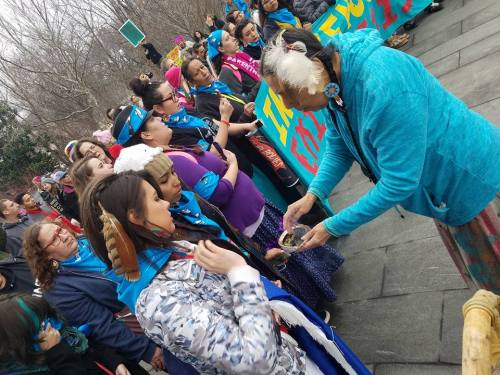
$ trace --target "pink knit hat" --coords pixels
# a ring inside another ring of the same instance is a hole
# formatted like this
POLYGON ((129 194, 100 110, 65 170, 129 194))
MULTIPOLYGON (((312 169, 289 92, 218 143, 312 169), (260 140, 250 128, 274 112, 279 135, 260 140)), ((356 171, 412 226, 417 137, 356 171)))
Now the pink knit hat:
POLYGON ((97 139, 97 140, 105 145, 108 145, 110 142, 111 144, 112 136, 111 131, 109 130, 98 130, 93 133, 93 137, 97 139))
POLYGON ((181 68, 177 66, 174 66, 168 70, 165 74, 165 80, 169 82, 172 87, 176 89, 179 89, 181 84, 181 68))
POLYGON ((178 35, 174 40, 174 43, 177 45, 185 41, 184 37, 182 35, 178 35))

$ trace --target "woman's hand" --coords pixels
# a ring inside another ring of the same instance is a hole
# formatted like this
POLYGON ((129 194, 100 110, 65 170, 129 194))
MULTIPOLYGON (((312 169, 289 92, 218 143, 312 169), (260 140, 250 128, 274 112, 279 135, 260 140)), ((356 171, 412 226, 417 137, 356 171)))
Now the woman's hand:
POLYGON ((249 123, 245 123, 245 129, 246 129, 248 133, 252 132, 258 129, 258 128, 257 124, 259 120, 254 120, 254 121, 249 123))
POLYGON ((308 31, 311 32, 312 32, 312 24, 308 22, 302 24, 303 28, 302 26, 303 29, 308 31))
POLYGON ((268 261, 273 261, 274 259, 282 257, 285 252, 281 249, 277 248, 270 248, 272 249, 267 250, 265 255, 264 258, 268 261))
POLYGON ((221 120, 225 121, 229 121, 230 118, 234 110, 234 108, 231 104, 227 98, 222 97, 220 98, 219 107, 219 111, 221 116, 221 120))
POLYGON ((115 371, 115 375, 131 375, 129 371, 124 364, 119 364, 116 369, 115 371))
POLYGON ((194 254, 194 259, 196 263, 205 269, 210 272, 225 274, 229 273, 234 267, 245 266, 246 262, 242 256, 232 251, 223 248, 216 245, 208 240, 206 241, 199 241, 194 254))
POLYGON ((228 166, 231 165, 236 164, 236 167, 238 163, 237 160, 236 155, 232 152, 226 149, 223 150, 225 151, 223 151, 226 158, 226 162, 228 166))
POLYGON ((60 332, 52 327, 49 322, 46 329, 41 332, 40 331, 39 338, 41 339, 40 346, 43 351, 47 351, 49 350, 58 344, 59 344, 61 338, 60 333, 60 332))
POLYGON ((0 290, 4 289, 7 284, 7 281, 4 275, 2 274, 0 274, 0 290))
POLYGON ((300 246, 299 251, 302 251, 314 248, 323 245, 327 242, 331 235, 327 231, 324 226, 323 222, 318 224, 302 237, 304 243, 300 246))
POLYGON ((251 103, 246 103, 244 106, 244 114, 250 117, 253 116, 255 108, 255 103, 253 102, 249 102, 251 103))
POLYGON ((165 366, 164 359, 161 347, 156 346, 153 356, 151 359, 150 363, 154 370, 158 371, 161 370, 165 369, 165 366))
POLYGON ((289 206, 283 218, 284 222, 284 226, 285 230, 290 231, 293 227, 303 215, 308 213, 311 209, 313 205, 316 200, 315 196, 307 192, 306 195, 300 199, 289 206))

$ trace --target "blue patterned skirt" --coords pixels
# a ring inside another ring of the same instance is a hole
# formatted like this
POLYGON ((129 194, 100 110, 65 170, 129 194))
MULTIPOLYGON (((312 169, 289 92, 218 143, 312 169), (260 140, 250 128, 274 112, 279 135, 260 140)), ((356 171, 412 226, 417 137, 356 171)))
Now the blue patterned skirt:
MULTIPOLYGON (((330 246, 325 245, 320 247, 315 248, 302 252, 293 253, 288 259, 285 268, 280 272, 299 289, 296 291, 289 291, 295 294, 310 306, 314 308, 318 308, 322 302, 333 301, 336 297, 335 292, 331 285, 331 278, 334 272, 338 270, 345 259, 330 246)), ((283 231, 283 213, 271 203, 267 202, 265 208, 265 212, 263 220, 252 239, 267 250, 273 248, 279 248, 278 243, 279 237, 283 231)))

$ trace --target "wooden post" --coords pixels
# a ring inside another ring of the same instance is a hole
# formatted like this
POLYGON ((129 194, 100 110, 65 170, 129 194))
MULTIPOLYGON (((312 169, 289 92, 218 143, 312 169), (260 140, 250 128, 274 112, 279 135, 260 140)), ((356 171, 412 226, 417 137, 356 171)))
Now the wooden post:
POLYGON ((494 294, 480 289, 463 307, 464 320, 462 360, 462 375, 491 375, 493 366, 491 354, 492 344, 497 346, 498 335, 494 332, 494 328, 499 319, 499 310, 500 298, 494 294))

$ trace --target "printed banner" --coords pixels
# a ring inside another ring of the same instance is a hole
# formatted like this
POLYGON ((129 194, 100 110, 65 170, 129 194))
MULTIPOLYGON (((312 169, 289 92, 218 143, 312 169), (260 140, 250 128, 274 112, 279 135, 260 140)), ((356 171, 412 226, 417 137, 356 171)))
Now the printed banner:
POLYGON ((327 43, 333 35, 341 32, 352 31, 364 28, 377 28, 385 40, 390 36, 402 25, 406 22, 412 19, 430 4, 433 0, 337 0, 336 5, 332 7, 319 18, 313 25, 312 30, 318 37, 322 43, 327 43))
POLYGON ((270 90, 265 81, 263 81, 258 95, 255 102, 257 116, 265 125, 259 129, 273 144, 291 169, 295 172, 302 182, 307 186, 319 168, 323 150, 322 144, 326 130, 325 119, 322 111, 304 112, 287 109, 280 97, 270 90))
MULTIPOLYGON (((323 143, 326 127, 323 112, 304 112, 286 109, 281 99, 270 90, 264 81, 255 102, 258 117, 264 124, 260 131, 269 139, 291 168, 299 177, 302 183, 308 186, 318 169, 324 149, 323 143)), ((414 1, 410 0, 337 0, 336 5, 331 7, 328 11, 313 24, 313 31, 324 44, 328 42, 332 36, 340 32, 353 31, 357 29, 371 27, 379 30, 384 38, 388 37, 400 26, 411 19, 431 3, 431 0, 414 1)))

